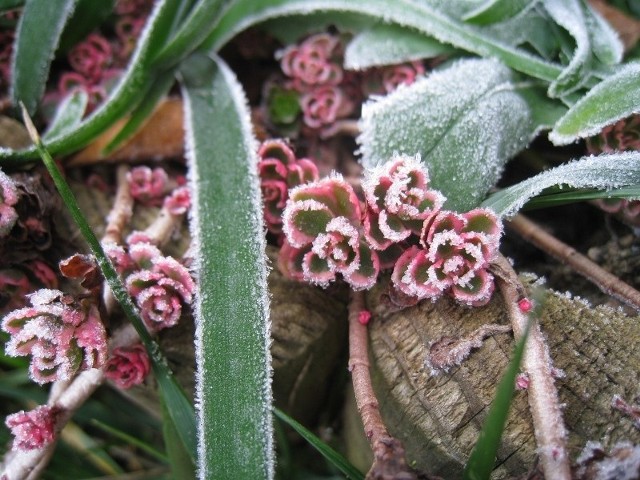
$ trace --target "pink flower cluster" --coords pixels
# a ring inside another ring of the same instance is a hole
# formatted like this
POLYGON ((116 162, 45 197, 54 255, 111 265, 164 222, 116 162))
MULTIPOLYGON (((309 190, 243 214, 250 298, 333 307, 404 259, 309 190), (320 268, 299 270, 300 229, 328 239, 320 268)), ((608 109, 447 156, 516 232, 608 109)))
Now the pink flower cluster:
POLYGON ((289 277, 325 286, 339 274, 355 289, 367 289, 374 285, 380 269, 393 267, 392 282, 396 290, 414 299, 435 298, 447 293, 466 305, 481 305, 488 301, 493 291, 493 276, 486 270, 497 252, 502 227, 499 219, 492 211, 479 208, 463 214, 442 209, 445 199, 441 193, 429 188, 428 172, 418 158, 398 155, 383 166, 368 172, 363 183, 365 202, 361 204, 352 187, 337 175, 294 188, 283 212, 283 228, 286 238, 280 253, 279 266, 282 272, 289 277))
POLYGON ((7 416, 5 423, 10 430, 15 439, 12 446, 12 450, 32 450, 42 448, 54 440, 56 420, 59 410, 55 407, 43 405, 29 411, 21 411, 7 416))
POLYGON ((127 179, 131 196, 137 201, 145 205, 160 205, 167 191, 169 178, 167 173, 163 168, 157 167, 153 169, 147 166, 138 166, 127 172, 127 179))
POLYGON ((1 328, 11 336, 5 348, 6 354, 10 356, 31 356, 30 375, 34 381, 41 384, 53 381, 71 379, 78 371, 101 367, 106 362, 107 350, 106 333, 96 306, 88 301, 79 301, 61 291, 52 289, 41 289, 28 296, 31 306, 15 310, 4 317, 1 328))
POLYGON ((298 45, 288 46, 281 54, 281 67, 283 72, 290 80, 286 87, 299 92, 304 124, 313 129, 319 129, 333 123, 336 119, 348 116, 354 109, 355 105, 345 90, 347 86, 346 77, 341 66, 343 53, 340 38, 327 34, 317 34, 308 38, 298 45))
POLYGON ((176 325, 181 316, 183 305, 191 303, 195 290, 195 284, 186 267, 170 256, 164 256, 158 248, 147 241, 141 235, 132 235, 128 240, 128 248, 113 244, 105 245, 105 250, 113 262, 119 274, 123 276, 128 293, 132 296, 140 311, 142 319, 150 330, 155 331, 176 325))
POLYGON ((10 177, 0 170, 0 238, 6 236, 13 227, 18 217, 18 215, 14 207, 18 200, 18 193, 15 185, 13 181, 10 177))
POLYGON ((121 347, 114 350, 107 363, 105 370, 105 376, 116 384, 120 389, 128 389, 143 382, 150 370, 150 361, 146 351, 143 345, 139 343, 129 347, 121 347))
POLYGON ((272 139, 262 143, 258 151, 259 160, 258 165, 258 171, 260 176, 262 196, 264 204, 263 211, 267 229, 273 233, 278 234, 282 233, 282 214, 288 198, 288 192, 290 188, 318 179, 318 171, 314 162, 306 158, 297 159, 288 143, 280 139, 272 139))

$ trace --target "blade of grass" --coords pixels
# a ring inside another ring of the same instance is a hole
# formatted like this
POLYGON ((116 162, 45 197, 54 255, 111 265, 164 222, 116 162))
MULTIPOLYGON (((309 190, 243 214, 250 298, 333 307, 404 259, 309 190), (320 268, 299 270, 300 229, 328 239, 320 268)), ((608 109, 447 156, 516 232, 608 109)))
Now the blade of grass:
POLYGON ((122 431, 112 427, 96 419, 92 419, 90 422, 92 425, 129 445, 134 446, 145 452, 151 456, 164 463, 168 463, 168 457, 163 453, 159 451, 147 443, 137 438, 122 431))
POLYGON ((50 65, 59 42, 64 26, 75 8, 76 0, 49 0, 45 2, 31 0, 26 2, 17 28, 12 61, 12 70, 10 91, 13 104, 24 103, 30 113, 34 113, 44 91, 50 65))
POLYGON ((73 193, 51 156, 44 146, 26 110, 23 105, 23 113, 25 124, 41 158, 52 178, 56 187, 85 240, 88 244, 114 296, 121 306, 125 314, 136 330, 148 353, 152 364, 152 368, 161 393, 169 408, 169 412, 179 435, 194 462, 196 457, 195 417, 193 407, 182 390, 169 368, 166 360, 162 354, 158 345, 151 337, 140 317, 137 308, 127 292, 123 283, 80 209, 73 193))
POLYGON ((68 422, 65 426, 61 433, 61 439, 74 450, 75 454, 84 458, 88 462, 92 464, 105 475, 111 475, 116 476, 124 473, 123 469, 112 459, 98 442, 84 431, 80 426, 73 422, 68 422))
POLYGON ((326 459, 339 470, 348 478, 355 480, 362 480, 366 477, 344 457, 333 449, 319 438, 298 422, 277 408, 273 408, 273 412, 276 417, 291 427, 326 459))
POLYGON ((273 478, 274 464, 271 406, 269 333, 266 259, 260 193, 257 175, 257 144, 251 131, 250 113, 242 89, 230 70, 219 58, 194 55, 182 67, 187 152, 193 197, 191 225, 198 281, 195 308, 196 327, 197 391, 199 410, 199 471, 202 478, 273 478))
POLYGON ((161 402, 162 416, 164 420, 162 425, 165 448, 167 453, 165 459, 170 465, 173 478, 180 479, 185 479, 196 478, 194 463, 190 461, 189 455, 185 450, 184 445, 179 440, 174 424, 170 420, 169 413, 164 402, 161 402))
POLYGON ((640 199, 640 186, 631 186, 612 190, 578 189, 563 189, 566 191, 561 191, 558 189, 553 189, 553 191, 545 192, 533 198, 526 203, 523 210, 531 210, 584 201, 600 199, 640 199))
POLYGON ((463 475, 463 480, 488 480, 493 469, 496 456, 507 419, 510 406, 513 396, 515 381, 520 366, 528 333, 528 325, 523 336, 516 346, 511 360, 498 386, 495 397, 486 418, 478 440, 465 467, 463 475))

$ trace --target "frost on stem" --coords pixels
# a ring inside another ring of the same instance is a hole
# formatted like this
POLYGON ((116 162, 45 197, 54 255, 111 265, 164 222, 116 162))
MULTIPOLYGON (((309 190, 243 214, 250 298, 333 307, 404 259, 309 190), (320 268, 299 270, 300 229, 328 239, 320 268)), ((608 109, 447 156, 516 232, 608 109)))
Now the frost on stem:
POLYGON ((54 440, 56 419, 59 410, 54 407, 43 405, 29 411, 21 411, 7 416, 5 423, 14 437, 14 441, 12 445, 12 450, 32 450, 42 448, 54 440))
POLYGON ((315 182, 294 188, 291 192, 283 214, 283 228, 286 238, 280 253, 279 264, 281 270, 284 274, 294 278, 300 278, 319 285, 325 286, 339 274, 356 290, 370 288, 375 282, 380 268, 377 253, 370 248, 363 234, 360 203, 352 188, 339 174, 315 182))
POLYGON ((269 231, 279 235, 282 231, 282 215, 288 196, 288 190, 299 185, 318 180, 319 175, 316 165, 312 160, 305 158, 297 159, 288 143, 280 139, 271 139, 262 143, 258 151, 258 171, 261 183, 261 190, 264 203, 263 212, 265 222, 269 231))
POLYGON ((182 308, 192 301, 195 290, 195 283, 186 267, 172 257, 164 256, 158 248, 137 235, 133 238, 140 241, 133 243, 131 237, 127 249, 119 245, 111 244, 105 246, 105 251, 113 262, 119 274, 123 276, 128 292, 133 298, 141 313, 141 317, 149 329, 156 331, 176 325, 182 314, 182 308))
POLYGON ((96 306, 87 299, 80 301, 58 290, 48 289, 41 289, 28 296, 31 306, 16 310, 6 315, 2 323, 2 329, 11 335, 5 347, 6 354, 10 356, 31 356, 30 375, 35 382, 41 384, 58 380, 69 380, 80 371, 100 367, 105 363, 107 355, 106 333, 96 306))
POLYGON ((116 384, 120 389, 128 389, 143 382, 150 370, 150 361, 144 345, 137 344, 130 347, 120 347, 115 349, 112 353, 107 363, 105 370, 105 376, 116 384))
POLYGON ((421 247, 414 246, 407 250, 397 261, 392 276, 393 285, 408 296, 434 299, 442 294, 447 293, 459 302, 472 306, 481 306, 488 302, 494 289, 493 276, 486 270, 498 251, 502 227, 500 220, 491 210, 479 208, 463 214, 449 211, 441 211, 424 222, 421 238, 421 247))
POLYGON ((10 177, 0 170, 0 238, 4 237, 10 232, 18 218, 18 215, 14 207, 18 200, 18 194, 17 189, 13 181, 10 177))

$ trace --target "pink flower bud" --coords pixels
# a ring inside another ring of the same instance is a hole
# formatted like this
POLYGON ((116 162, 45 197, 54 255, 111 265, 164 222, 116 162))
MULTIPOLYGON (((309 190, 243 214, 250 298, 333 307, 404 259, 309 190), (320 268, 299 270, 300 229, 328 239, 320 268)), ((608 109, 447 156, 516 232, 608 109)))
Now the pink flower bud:
POLYGON ((56 420, 59 410, 54 407, 43 405, 29 411, 21 411, 7 416, 5 423, 15 438, 12 447, 13 450, 32 450, 42 448, 54 440, 56 420))
POLYGON ((112 61, 112 50, 109 43, 105 38, 98 34, 92 33, 85 40, 75 45, 68 54, 69 63, 74 70, 82 75, 87 79, 89 83, 95 83, 99 81, 103 73, 112 61))
POLYGON ((369 322, 372 316, 370 311, 366 310, 361 310, 358 315, 358 319, 359 323, 363 325, 367 325, 369 322))
POLYGON ((342 79, 343 73, 341 66, 336 62, 335 58, 341 55, 339 38, 325 34, 318 34, 310 37, 300 44, 289 47, 281 53, 281 68, 285 74, 293 79, 293 85, 296 90, 303 91, 313 86, 326 85, 338 85, 342 79))
POLYGON ((424 65, 420 62, 416 61, 411 63, 392 66, 385 68, 382 73, 382 82, 387 94, 395 90, 401 85, 409 85, 415 82, 417 76, 424 74, 424 65))
POLYGON ((168 176, 164 169, 158 167, 153 169, 145 166, 140 166, 132 169, 127 175, 128 180, 132 197, 138 201, 146 205, 160 205, 164 196, 168 181, 168 176))
POLYGON ((128 389, 143 382, 150 370, 150 363, 149 358, 145 349, 141 344, 137 344, 131 347, 121 347, 114 350, 106 365, 105 376, 116 384, 119 388, 128 389))
POLYGON ((521 312, 526 314, 530 312, 531 311, 533 307, 533 303, 527 298, 522 298, 522 299, 518 301, 518 306, 521 312))
POLYGON ((185 187, 179 187, 173 190, 171 194, 164 199, 163 207, 167 209, 172 215, 181 215, 186 213, 190 206, 191 202, 191 195, 188 187, 184 186, 185 187))
POLYGON ((311 128, 316 129, 327 126, 333 123, 336 119, 346 117, 353 109, 353 105, 339 87, 327 85, 316 88, 302 95, 299 102, 303 112, 303 120, 306 125, 311 128))

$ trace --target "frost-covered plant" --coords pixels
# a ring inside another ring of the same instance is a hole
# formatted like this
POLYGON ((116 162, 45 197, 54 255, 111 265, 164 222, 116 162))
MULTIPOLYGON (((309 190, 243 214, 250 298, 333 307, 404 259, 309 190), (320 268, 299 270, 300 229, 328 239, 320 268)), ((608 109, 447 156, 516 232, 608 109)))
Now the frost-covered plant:
POLYGON ((162 204, 168 182, 168 176, 166 172, 163 168, 159 167, 152 169, 146 166, 139 166, 132 169, 127 175, 127 179, 129 183, 130 192, 133 198, 143 204, 148 205, 158 205, 162 204))
POLYGON ((182 314, 183 306, 191 303, 195 289, 195 283, 185 266, 170 256, 164 256, 156 246, 150 243, 143 237, 137 235, 129 240, 127 250, 121 246, 112 244, 106 246, 105 250, 115 264, 117 270, 123 277, 128 291, 140 309, 141 316, 149 329, 156 331, 176 325, 182 314), (131 241, 137 239, 137 244, 131 241))
POLYGON ((172 215, 182 215, 187 212, 191 204, 191 193, 189 188, 185 186, 182 186, 175 189, 163 199, 163 207, 172 215))
POLYGON ((263 213, 266 225, 269 231, 278 234, 282 232, 282 214, 288 198, 288 190, 294 187, 318 179, 318 171, 314 162, 306 158, 297 159, 288 143, 280 139, 271 139, 263 142, 258 151, 258 170, 260 178, 262 195, 264 204, 263 213))
POLYGON ((32 450, 42 448, 54 440, 56 433, 55 431, 56 419, 60 409, 46 405, 41 405, 32 410, 28 411, 23 410, 7 416, 5 423, 10 430, 14 438, 12 445, 12 450, 32 450))
POLYGON ((291 79, 289 86, 300 92, 305 92, 316 86, 338 85, 343 78, 342 61, 342 46, 339 38, 328 34, 316 34, 303 41, 298 45, 291 45, 278 54, 282 57, 280 62, 283 73, 291 79))
POLYGON ((31 306, 12 311, 4 317, 1 328, 11 336, 5 347, 6 354, 12 356, 31 356, 30 370, 33 381, 41 384, 58 380, 69 380, 80 371, 100 367, 105 363, 107 356, 106 333, 96 306, 89 300, 78 300, 58 290, 50 289, 41 289, 28 296, 31 306))
POLYGON ((150 370, 150 362, 146 350, 142 344, 136 344, 129 347, 120 347, 115 349, 110 356, 105 368, 105 376, 120 388, 124 389, 128 389, 143 382, 150 370))
POLYGON ((501 223, 494 213, 487 209, 475 209, 462 215, 451 211, 442 211, 434 215, 424 223, 421 239, 421 247, 413 246, 402 255, 396 263, 392 276, 394 286, 406 294, 414 297, 435 299, 446 292, 459 302, 472 306, 484 305, 488 302, 494 289, 493 276, 486 270, 497 253, 502 229, 501 223))
POLYGON ((292 190, 283 214, 283 228, 286 238, 280 253, 279 264, 282 271, 293 278, 303 279, 312 283, 325 286, 340 274, 351 287, 357 290, 371 287, 375 283, 379 270, 379 261, 377 253, 369 246, 364 235, 360 203, 353 189, 341 176, 336 174, 313 183, 297 187, 292 190))
POLYGON ((15 185, 13 181, 10 177, 0 170, 0 238, 6 236, 13 227, 18 217, 18 215, 14 207, 18 200, 18 193, 15 185))

